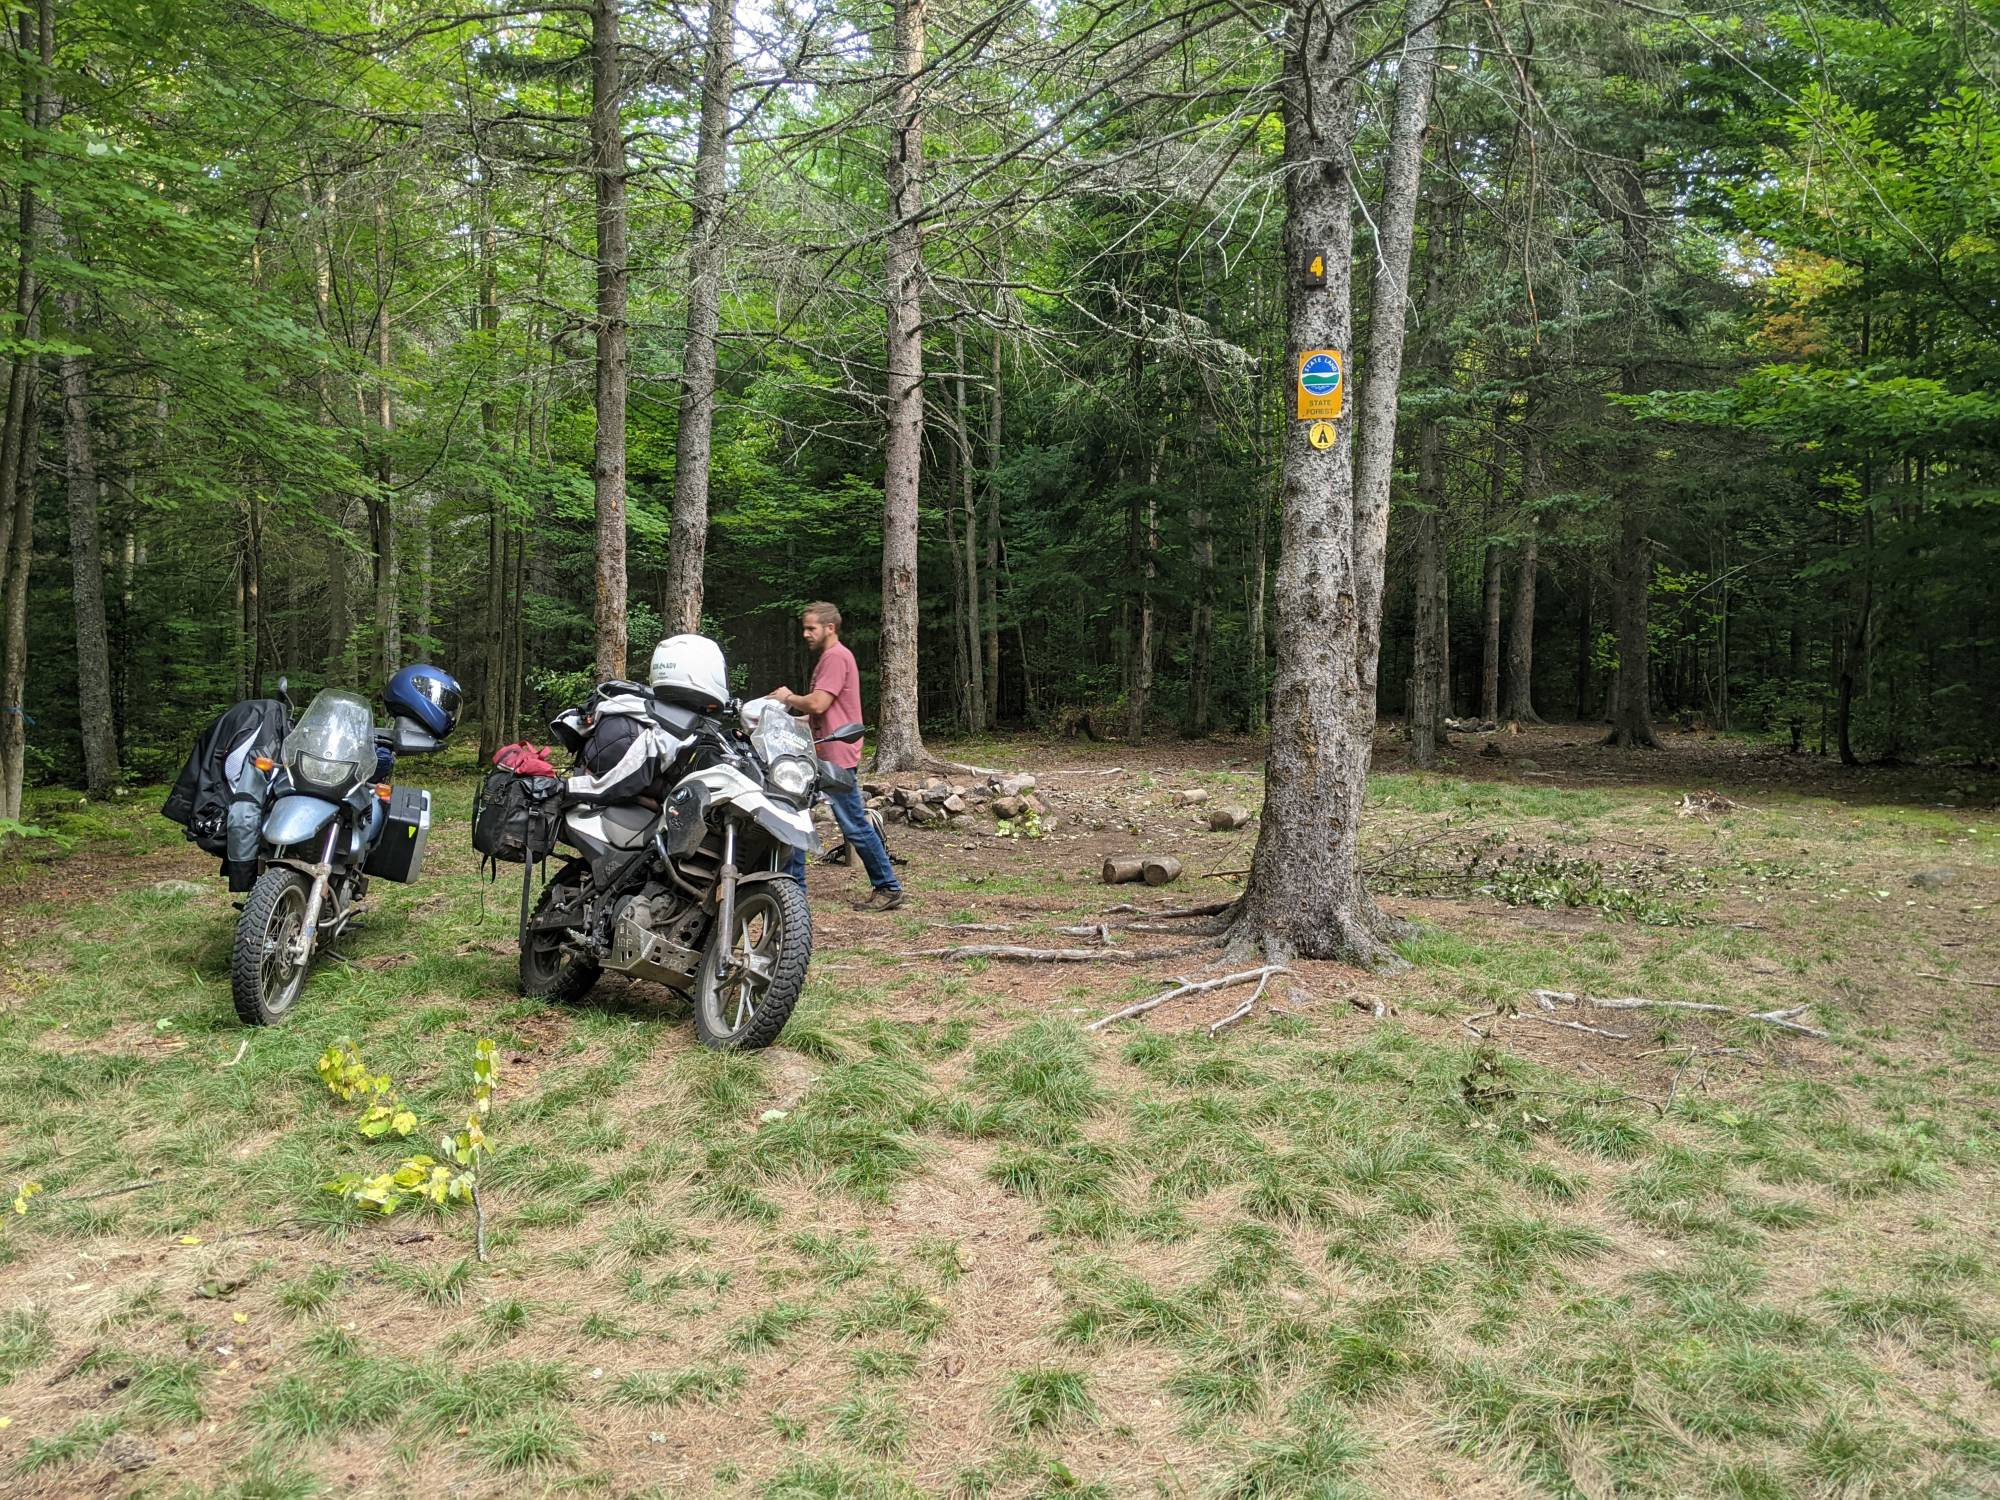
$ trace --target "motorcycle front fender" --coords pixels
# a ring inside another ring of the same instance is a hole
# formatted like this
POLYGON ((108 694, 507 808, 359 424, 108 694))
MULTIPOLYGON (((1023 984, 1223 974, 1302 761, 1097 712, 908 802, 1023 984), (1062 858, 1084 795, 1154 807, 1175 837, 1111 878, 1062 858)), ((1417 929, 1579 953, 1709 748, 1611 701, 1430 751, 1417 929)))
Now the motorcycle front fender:
POLYGON ((338 803, 307 795, 295 794, 282 797, 275 802, 263 823, 262 839, 269 846, 281 848, 303 842, 318 834, 339 811, 338 803))

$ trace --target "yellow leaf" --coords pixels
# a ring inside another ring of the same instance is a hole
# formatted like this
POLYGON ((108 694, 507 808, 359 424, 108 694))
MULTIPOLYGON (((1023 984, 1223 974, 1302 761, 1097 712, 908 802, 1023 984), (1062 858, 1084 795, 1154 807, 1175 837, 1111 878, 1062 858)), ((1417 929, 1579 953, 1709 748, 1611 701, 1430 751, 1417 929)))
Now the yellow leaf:
POLYGON ((400 1136, 407 1137, 413 1130, 418 1122, 414 1112, 407 1110, 400 1110, 395 1113, 391 1122, 391 1128, 400 1136))
POLYGON ((18 1214, 26 1214, 29 1200, 45 1190, 39 1181, 28 1180, 21 1183, 13 1202, 13 1209, 18 1214))
POLYGON ((8 1417, 0 1416, 0 1430, 4 1430, 12 1426, 12 1418, 8 1417))
POLYGON ((249 1314, 242 1312, 237 1312, 233 1314, 233 1321, 238 1324, 246 1324, 249 1320, 249 1314))

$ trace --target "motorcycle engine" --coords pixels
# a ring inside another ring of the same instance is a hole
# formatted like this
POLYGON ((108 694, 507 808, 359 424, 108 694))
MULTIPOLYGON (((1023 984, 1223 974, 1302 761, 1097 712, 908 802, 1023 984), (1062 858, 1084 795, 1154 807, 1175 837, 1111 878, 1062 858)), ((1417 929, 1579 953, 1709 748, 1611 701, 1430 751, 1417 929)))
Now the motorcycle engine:
POLYGON ((678 890, 659 882, 649 883, 641 892, 621 899, 613 908, 610 948, 603 961, 605 968, 686 991, 692 985, 701 962, 703 932, 709 918, 703 908, 678 890))

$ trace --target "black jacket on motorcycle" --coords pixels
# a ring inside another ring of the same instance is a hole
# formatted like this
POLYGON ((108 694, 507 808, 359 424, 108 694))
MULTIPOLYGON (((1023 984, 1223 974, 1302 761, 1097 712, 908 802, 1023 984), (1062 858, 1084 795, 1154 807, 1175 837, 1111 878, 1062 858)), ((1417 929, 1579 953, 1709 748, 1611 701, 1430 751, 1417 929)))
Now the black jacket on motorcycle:
POLYGON ((227 856, 227 809, 246 762, 257 756, 276 758, 290 722, 286 706, 274 698, 241 701, 220 714, 201 735, 161 809, 164 817, 186 827, 190 838, 205 851, 220 858, 227 856))

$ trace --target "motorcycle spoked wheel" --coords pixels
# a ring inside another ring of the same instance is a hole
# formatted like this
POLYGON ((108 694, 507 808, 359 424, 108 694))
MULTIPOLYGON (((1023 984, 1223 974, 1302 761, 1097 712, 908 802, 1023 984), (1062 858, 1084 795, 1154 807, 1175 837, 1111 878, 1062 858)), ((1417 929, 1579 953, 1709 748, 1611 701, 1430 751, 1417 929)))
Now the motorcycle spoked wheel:
POLYGON ((308 904, 310 881, 296 870, 282 866, 271 866, 258 877, 246 902, 235 932, 231 970, 232 1000, 242 1023, 253 1026, 276 1024, 289 1012, 302 990, 310 960, 298 958, 295 951, 308 904))
POLYGON ((755 1050, 774 1043, 802 994, 812 945, 810 911, 804 888, 788 877, 738 887, 731 932, 712 934, 697 977, 693 1008, 697 1037, 703 1045, 716 1050, 755 1050), (732 962, 728 978, 720 977, 720 958, 726 942, 732 962))
MULTIPOLYGON (((601 964, 566 950, 562 932, 523 930, 520 940, 519 981, 523 996, 552 1000, 563 1005, 577 1002, 593 988, 601 973, 601 964)), ((569 864, 548 882, 533 910, 538 916, 563 888, 579 885, 585 870, 581 863, 569 864)))

